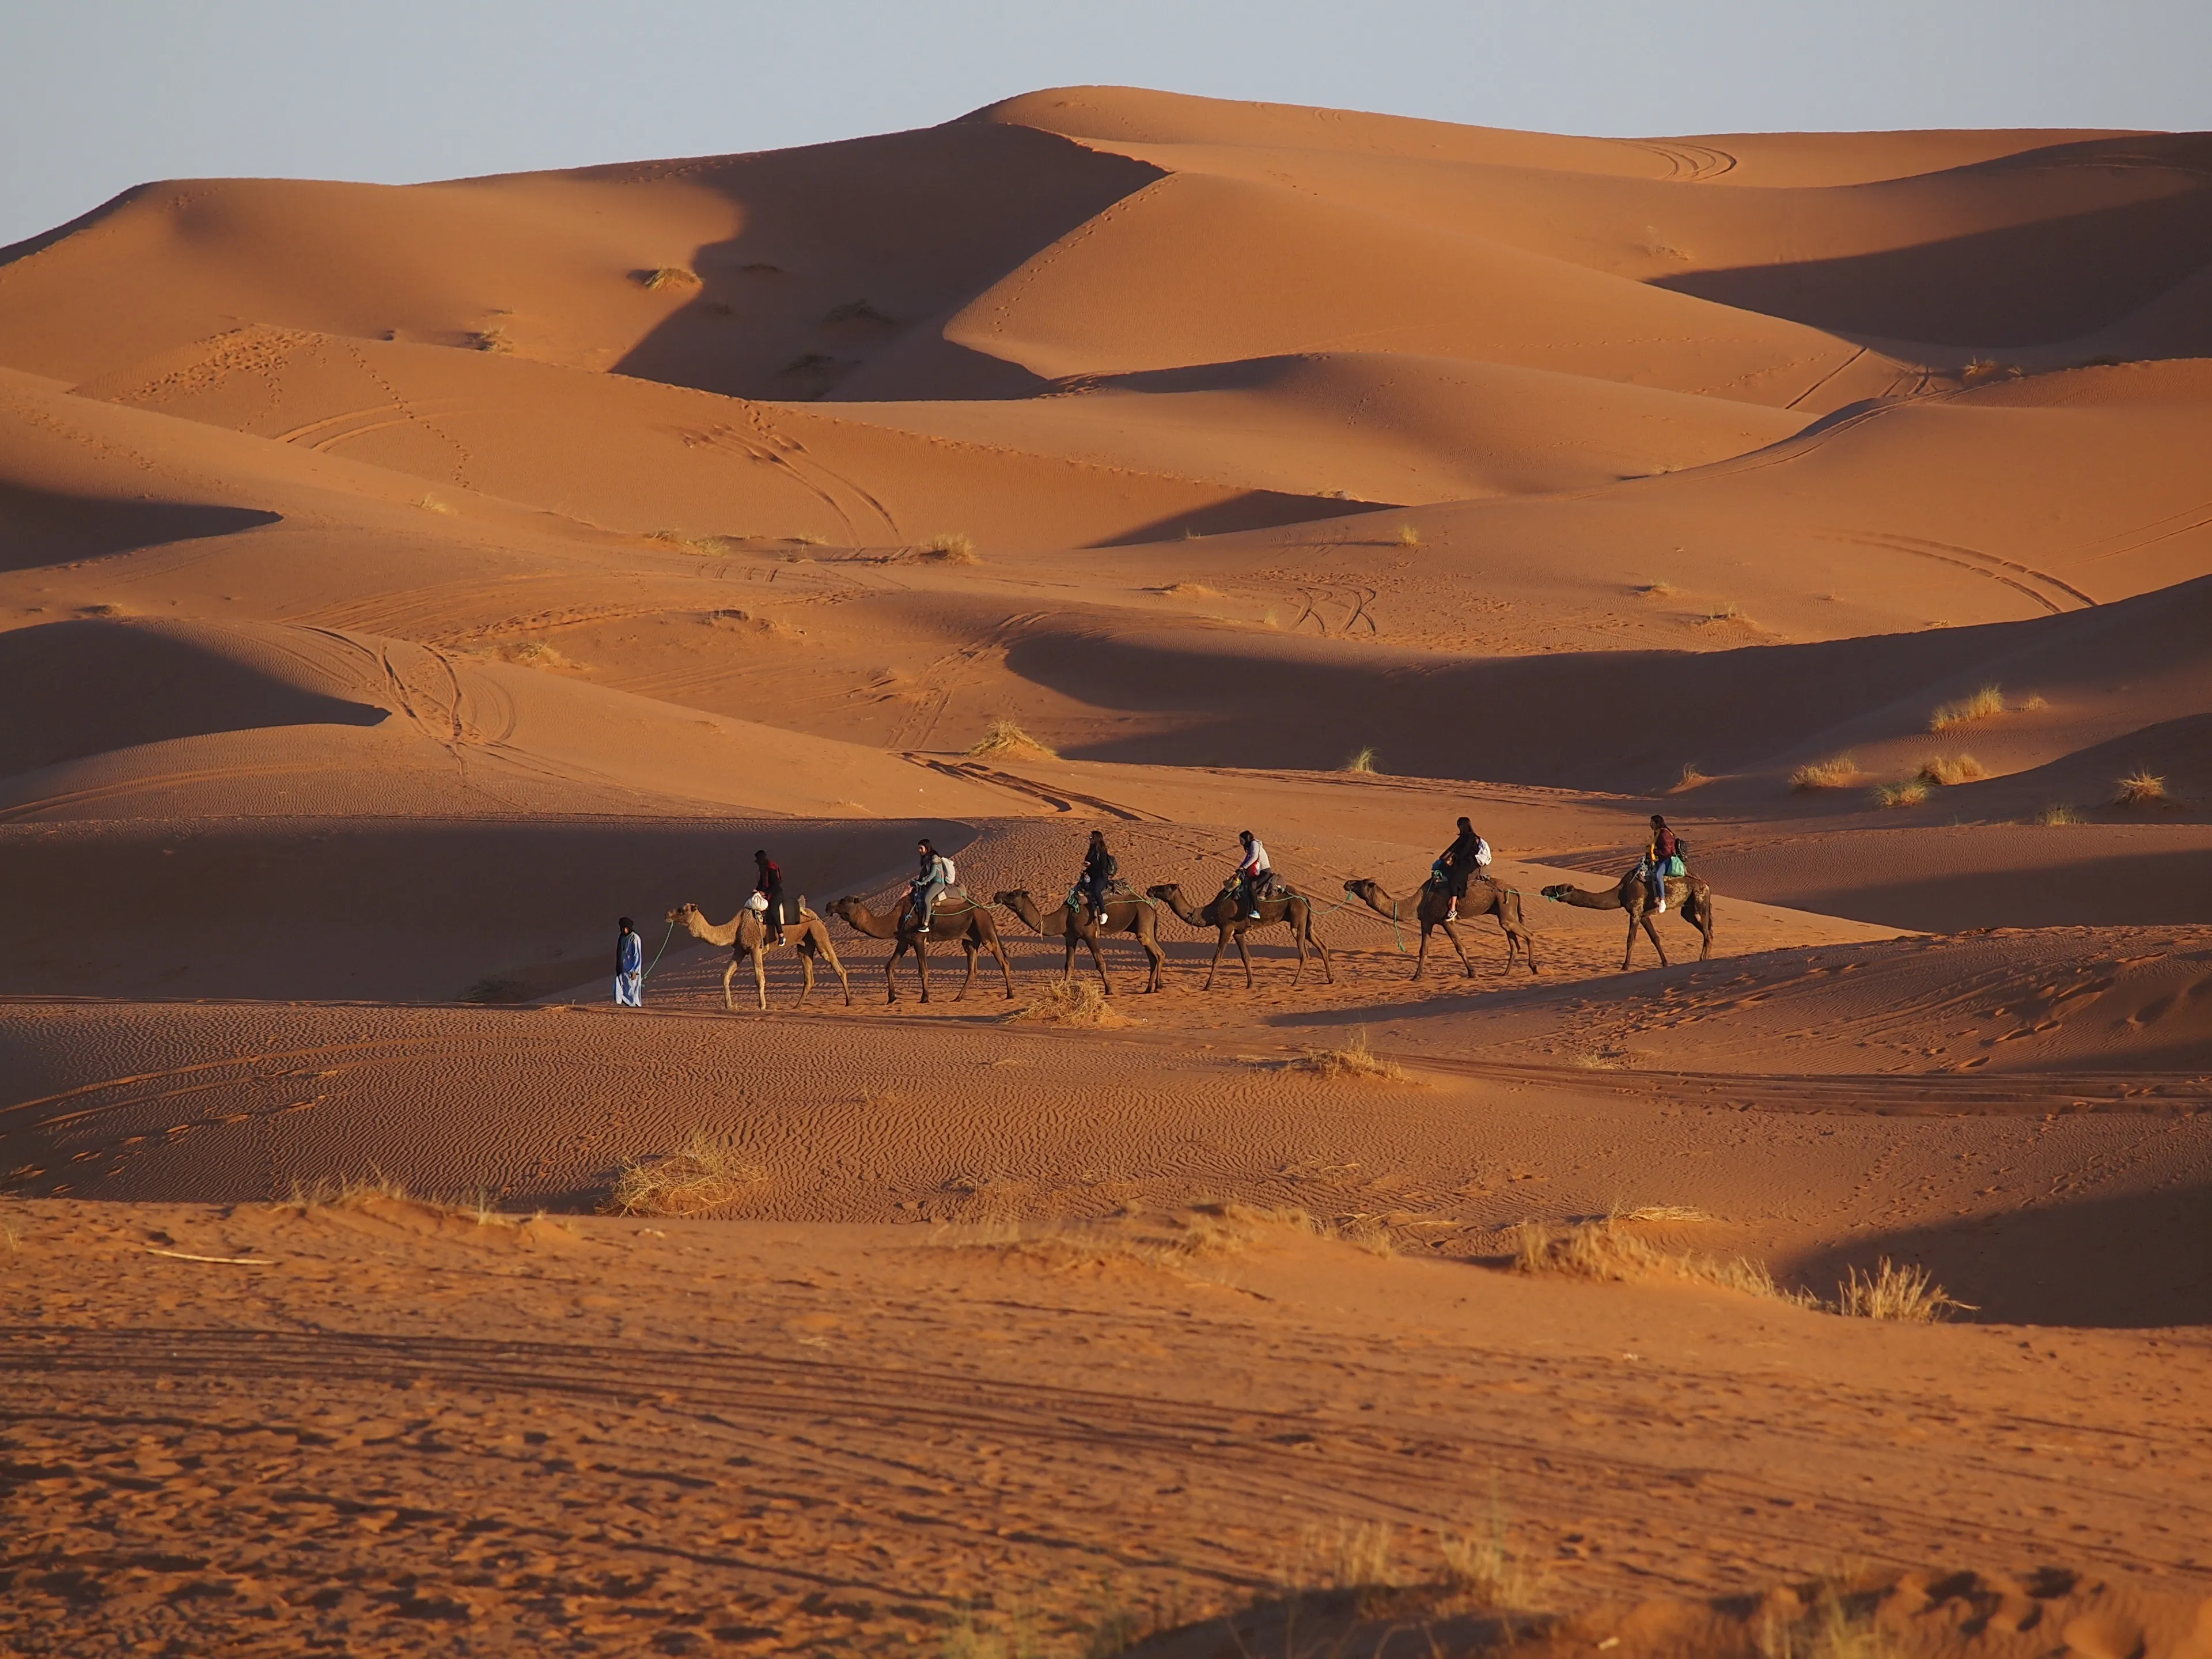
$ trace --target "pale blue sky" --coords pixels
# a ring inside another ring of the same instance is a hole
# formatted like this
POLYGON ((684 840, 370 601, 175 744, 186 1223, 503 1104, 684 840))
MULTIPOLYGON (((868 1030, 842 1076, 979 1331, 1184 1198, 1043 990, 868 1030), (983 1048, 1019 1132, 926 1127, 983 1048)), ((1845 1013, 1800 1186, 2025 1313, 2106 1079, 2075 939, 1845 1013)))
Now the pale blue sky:
POLYGON ((404 181, 670 155, 774 148, 935 123, 1000 97, 1046 86, 1097 82, 1383 111, 1471 123, 1601 134, 1951 126, 2212 127, 2212 0, 1370 0, 1357 4, 1309 0, 939 0, 901 5, 838 0, 645 0, 626 6, 558 0, 0 0, 0 245, 39 232, 149 178, 246 174, 404 181))

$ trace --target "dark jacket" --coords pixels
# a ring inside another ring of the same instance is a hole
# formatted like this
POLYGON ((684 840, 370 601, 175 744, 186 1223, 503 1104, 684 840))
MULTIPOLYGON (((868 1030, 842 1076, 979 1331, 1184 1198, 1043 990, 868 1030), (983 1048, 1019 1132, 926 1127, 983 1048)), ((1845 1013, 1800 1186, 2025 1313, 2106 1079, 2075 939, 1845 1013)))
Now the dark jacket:
POLYGON ((1480 843, 1480 837, 1473 831, 1461 834, 1442 855, 1440 861, 1455 873, 1462 872, 1472 873, 1476 868, 1477 850, 1480 843))
POLYGON ((1103 848, 1086 852, 1082 874, 1085 881, 1110 882, 1118 876, 1118 862, 1113 854, 1103 848))

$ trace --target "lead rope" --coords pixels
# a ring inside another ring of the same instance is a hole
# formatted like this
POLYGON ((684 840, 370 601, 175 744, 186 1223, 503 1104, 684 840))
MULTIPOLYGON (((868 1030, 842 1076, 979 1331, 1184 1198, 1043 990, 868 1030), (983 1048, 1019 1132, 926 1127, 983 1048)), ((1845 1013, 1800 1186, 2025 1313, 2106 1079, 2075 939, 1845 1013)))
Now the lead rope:
POLYGON ((641 975, 641 988, 651 976, 652 973, 657 969, 658 963, 672 939, 675 923, 671 921, 662 945, 656 953, 653 964, 641 975))

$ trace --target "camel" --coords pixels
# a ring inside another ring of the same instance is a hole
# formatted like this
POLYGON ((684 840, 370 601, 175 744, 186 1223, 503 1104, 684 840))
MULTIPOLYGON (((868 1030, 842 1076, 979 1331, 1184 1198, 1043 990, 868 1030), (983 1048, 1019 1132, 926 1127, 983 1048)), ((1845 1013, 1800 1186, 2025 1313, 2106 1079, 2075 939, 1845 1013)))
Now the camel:
POLYGON ((1325 947, 1311 931, 1311 904, 1304 896, 1296 894, 1259 901, 1260 920, 1253 921, 1242 913, 1231 883, 1203 908, 1194 908, 1176 883, 1148 888, 1148 896, 1167 905, 1183 922, 1196 928, 1213 927, 1217 932, 1217 945, 1204 988, 1209 990, 1224 949, 1233 939, 1244 966, 1249 989, 1253 986, 1251 963, 1243 937, 1249 929, 1280 924, 1288 925, 1299 957, 1292 984, 1302 976, 1309 945, 1318 956, 1328 983, 1334 984, 1333 969, 1325 947))
POLYGON ((1064 902, 1058 911, 1047 917, 1027 890, 996 893, 992 902, 1012 910, 1032 931, 1049 936, 1056 932, 1066 942, 1063 980, 1072 980, 1073 958, 1079 942, 1088 946, 1108 996, 1113 991, 1099 946, 1103 934, 1123 932, 1132 935, 1146 953, 1149 966, 1148 992, 1158 992, 1163 987, 1164 954, 1157 941, 1156 906, 1137 897, 1109 897, 1103 927, 1090 917, 1087 907, 1064 902))
POLYGON ((988 951, 999 963, 1006 978, 1006 999, 1013 1000, 1011 965, 989 911, 970 900, 957 899, 949 903, 940 902, 933 911, 930 934, 919 933, 902 896, 898 908, 887 915, 876 915, 857 896, 837 898, 829 908, 857 932, 874 939, 896 940, 894 951, 885 964, 889 1003, 900 1000, 894 970, 898 957, 911 951, 915 957, 922 1003, 931 1000, 927 971, 927 945, 932 941, 958 944, 967 955, 967 974, 955 1001, 963 999, 976 972, 978 950, 988 951))
MULTIPOLYGON (((1414 899, 1395 899, 1371 879, 1358 878, 1345 882, 1345 890, 1397 925, 1418 922, 1421 937, 1413 979, 1422 978, 1431 931, 1441 928, 1458 955, 1468 977, 1475 975, 1449 916, 1449 890, 1433 884, 1425 884, 1414 899)), ((1539 971, 1534 960, 1533 937, 1523 923, 1519 892, 1479 876, 1470 879, 1468 896, 1460 905, 1459 921, 1495 914, 1508 941, 1506 971, 1510 973, 1517 950, 1524 952, 1531 975, 1539 971)))
MULTIPOLYGON (((1630 916, 1622 970, 1630 969, 1638 924, 1649 937, 1664 967, 1669 961, 1651 919, 1644 879, 1638 869, 1632 869, 1613 889, 1591 892, 1565 883, 1541 889, 1543 897, 1577 908, 1597 909, 1625 908, 1630 916)), ((1704 944, 1699 960, 1711 958, 1714 921, 1711 889, 1701 877, 1692 874, 1666 878, 1671 884, 1681 884, 1668 890, 1684 892, 1677 914, 1701 933, 1704 944)))
MULTIPOLYGON (((763 921, 763 913, 750 908, 743 908, 731 922, 717 926, 708 921, 696 905, 686 902, 667 915, 669 923, 684 925, 693 937, 712 945, 732 946, 732 955, 722 981, 726 1011, 735 1012, 730 986, 738 967, 750 959, 753 969, 760 1010, 766 1011, 764 958, 766 951, 775 947, 763 921)), ((843 988, 846 1006, 852 1005, 849 979, 838 957, 822 919, 800 900, 799 936, 793 943, 804 972, 804 982, 796 1006, 804 1007, 815 983, 814 962, 819 957, 835 972, 843 988)))

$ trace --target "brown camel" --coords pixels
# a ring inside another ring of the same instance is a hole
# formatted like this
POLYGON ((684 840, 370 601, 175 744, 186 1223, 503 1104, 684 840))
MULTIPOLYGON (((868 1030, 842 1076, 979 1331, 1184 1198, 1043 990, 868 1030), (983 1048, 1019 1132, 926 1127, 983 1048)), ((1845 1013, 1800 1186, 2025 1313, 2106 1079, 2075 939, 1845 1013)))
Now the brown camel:
MULTIPOLYGON (((1449 890, 1432 883, 1425 885, 1413 899, 1395 899, 1371 879, 1358 878, 1345 882, 1346 893, 1359 899, 1397 926, 1419 922, 1419 948, 1413 978, 1422 978, 1431 932, 1440 928, 1454 947, 1469 978, 1475 973, 1449 917, 1449 890)), ((1516 951, 1525 952, 1529 972, 1535 974, 1532 936, 1523 923, 1520 893, 1480 876, 1470 878, 1468 896, 1461 902, 1459 921, 1495 914, 1508 941, 1506 971, 1510 974, 1516 951)))
MULTIPOLYGON (((776 947, 763 921, 761 911, 744 908, 729 924, 710 924, 695 904, 687 902, 668 914, 666 921, 685 927, 693 937, 712 945, 732 946, 732 958, 722 980, 726 1011, 735 1012, 730 988, 737 969, 750 959, 754 974, 760 1010, 766 1011, 764 957, 767 951, 776 947)), ((804 973, 804 982, 796 1006, 804 1007, 815 983, 814 963, 818 957, 839 978, 848 1007, 852 1000, 849 981, 821 918, 800 899, 799 935, 793 942, 804 973)))
MULTIPOLYGON (((1597 909, 1625 908, 1630 916, 1622 969, 1630 968, 1639 924, 1650 940, 1664 967, 1668 959, 1651 918, 1645 881, 1638 869, 1632 869, 1613 889, 1591 892, 1565 883, 1541 889, 1544 898, 1577 908, 1597 909)), ((1700 961, 1711 958, 1714 922, 1711 889, 1703 878, 1693 873, 1665 878, 1669 899, 1680 896, 1679 915, 1702 933, 1703 943, 1700 961)))
POLYGON ((1309 945, 1318 956, 1328 983, 1334 983, 1333 969, 1325 947, 1311 931, 1311 904, 1303 894, 1261 900, 1255 907, 1261 914, 1257 921, 1249 918, 1238 905, 1233 880, 1209 903, 1201 908, 1193 907, 1176 883, 1148 888, 1150 896, 1167 905, 1183 922, 1197 928, 1214 927, 1218 943, 1203 989, 1209 989, 1224 949, 1233 939, 1247 975, 1248 989, 1253 986, 1251 963, 1243 937, 1249 929, 1281 924, 1289 926, 1299 959, 1292 984, 1302 976, 1309 945))
POLYGON ((1073 957, 1079 943, 1088 946, 1108 996, 1113 991, 1099 946, 1103 934, 1121 933, 1131 934, 1145 952, 1149 964, 1148 992, 1158 992, 1163 987, 1164 954, 1157 941, 1156 905, 1147 900, 1133 897, 1109 897, 1103 927, 1091 917, 1087 907, 1063 902, 1058 911, 1044 915, 1032 896, 1024 889, 994 894, 993 903, 1011 909, 1024 924, 1042 935, 1059 934, 1066 943, 1063 980, 1072 980, 1073 957))
POLYGON ((908 905, 902 899, 897 909, 887 915, 877 915, 856 896, 835 900, 830 910, 857 932, 872 939, 895 940, 895 948, 885 965, 889 1003, 899 1000, 894 969, 900 955, 911 951, 915 957, 922 1003, 931 1000, 927 967, 929 943, 957 943, 967 955, 967 974, 955 1001, 963 999, 976 971, 978 950, 988 951, 1002 966, 1007 1000, 1014 997, 1010 964, 991 914, 983 907, 963 898, 939 903, 933 911, 930 933, 919 933, 908 905))

